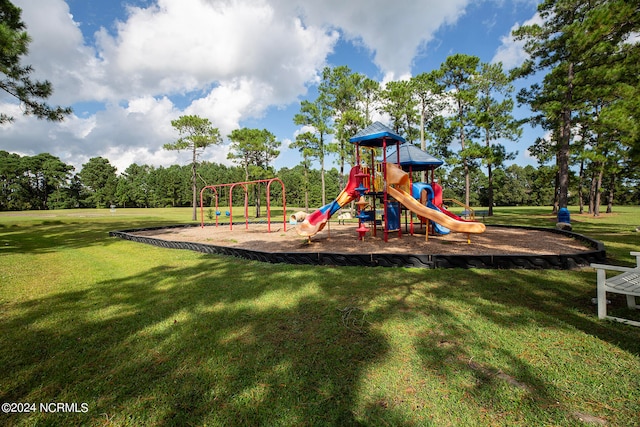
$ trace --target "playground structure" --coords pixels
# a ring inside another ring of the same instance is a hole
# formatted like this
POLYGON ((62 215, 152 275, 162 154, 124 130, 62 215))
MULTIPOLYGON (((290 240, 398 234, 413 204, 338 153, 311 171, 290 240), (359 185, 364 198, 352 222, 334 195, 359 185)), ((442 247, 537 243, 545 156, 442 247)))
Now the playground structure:
MULTIPOLYGON (((317 244, 300 244, 287 233, 286 201, 284 184, 278 179, 251 181, 206 186, 201 192, 201 225, 177 226, 114 231, 109 235, 166 248, 186 249, 272 263, 287 263, 297 265, 316 265, 431 268, 569 269, 605 261, 606 253, 602 243, 566 230, 502 225, 495 225, 476 239, 475 245, 457 244, 433 245, 425 239, 402 239, 401 209, 412 216, 410 229, 413 233, 413 214, 420 220, 420 226, 427 225, 427 237, 430 230, 435 233, 460 232, 468 235, 485 232, 485 224, 466 220, 450 212, 443 204, 442 187, 433 181, 434 169, 444 163, 405 141, 382 124, 376 123, 355 136, 351 141, 356 144, 357 163, 352 169, 345 187, 335 200, 310 214, 295 212, 290 219, 299 235, 310 237, 322 230, 331 216, 352 200, 357 205, 358 233, 362 240, 355 245, 353 232, 347 227, 341 227, 331 236, 319 236, 317 244), (233 230, 233 190, 239 186, 244 190, 245 230, 234 231, 235 238, 230 240, 225 227, 218 227, 219 195, 223 189, 229 189, 229 230, 233 230), (250 185, 267 183, 267 221, 265 233, 257 241, 255 230, 249 230, 248 211, 248 190, 250 185), (275 180, 282 186, 283 221, 284 233, 271 233, 271 206, 270 187, 275 180), (217 227, 204 227, 204 191, 214 191, 217 227), (431 183, 411 183, 411 173, 423 170, 431 172, 431 183), (379 245, 380 239, 363 239, 367 233, 375 233, 379 226, 384 233, 384 250, 379 245), (382 162, 376 162, 376 151, 382 147, 382 162), (389 155, 386 148, 395 144, 396 152, 389 155), (388 235, 398 231, 398 238, 388 240, 388 235), (361 149, 370 151, 361 156, 361 149), (370 153, 371 161, 366 163, 370 153)), ((472 213, 468 206, 461 207, 472 213)))
POLYGON ((283 221, 284 231, 286 232, 287 223, 286 218, 286 195, 284 183, 278 178, 267 179, 205 186, 200 192, 200 202, 201 228, 205 227, 204 214, 204 193, 207 189, 213 191, 215 203, 215 226, 219 226, 218 217, 222 214, 219 210, 219 194, 218 189, 229 188, 229 210, 226 212, 229 217, 229 224, 230 230, 233 230, 233 190, 238 186, 244 189, 244 211, 245 229, 248 229, 249 222, 248 205, 248 193, 249 185, 257 185, 266 183, 267 222, 268 232, 271 232, 271 203, 270 190, 272 182, 277 182, 281 185, 282 191, 283 221))
MULTIPOLYGON (((427 224, 426 239, 430 233, 447 234, 451 231, 465 233, 470 244, 470 234, 484 233, 485 225, 479 222, 466 220, 448 211, 442 200, 442 188, 433 179, 433 170, 443 163, 409 144, 401 137, 379 122, 376 122, 349 139, 356 147, 356 164, 351 170, 348 181, 344 189, 335 200, 307 216, 295 227, 298 234, 309 238, 323 229, 332 215, 345 205, 355 200, 358 207, 358 236, 362 240, 369 231, 376 235, 378 225, 382 226, 384 241, 388 242, 389 232, 398 232, 398 238, 402 238, 401 215, 401 206, 411 213, 410 231, 413 235, 413 215, 415 214, 422 224, 427 224), (410 182, 413 171, 427 170, 431 172, 431 184, 410 182), (382 161, 376 163, 375 148, 382 148, 382 161), (394 156, 388 156, 387 149, 395 145, 395 163, 391 162, 394 156), (382 204, 382 218, 378 219, 376 205, 378 201, 382 204), (370 160, 361 155, 361 148, 370 149, 370 160), (419 151, 411 153, 412 149, 419 151)), ((466 207, 467 211, 471 212, 470 208, 466 207)))

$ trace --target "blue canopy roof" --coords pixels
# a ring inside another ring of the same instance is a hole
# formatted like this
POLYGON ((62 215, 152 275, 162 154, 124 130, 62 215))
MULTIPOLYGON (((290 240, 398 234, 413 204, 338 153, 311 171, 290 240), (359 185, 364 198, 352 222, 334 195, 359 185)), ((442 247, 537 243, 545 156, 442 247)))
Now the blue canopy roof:
POLYGON ((383 147, 383 141, 386 139, 387 144, 394 144, 397 142, 404 143, 405 139, 395 133, 387 126, 379 122, 376 122, 357 133, 354 137, 350 138, 350 142, 355 144, 356 143, 363 146, 368 146, 383 147))
MULTIPOLYGON (((418 171, 434 169, 442 165, 444 162, 432 156, 414 145, 410 143, 404 143, 399 146, 400 160, 400 165, 404 170, 408 170, 410 166, 413 171, 418 171)), ((395 149, 387 155, 387 160, 391 162, 397 162, 397 157, 396 150, 395 149)))

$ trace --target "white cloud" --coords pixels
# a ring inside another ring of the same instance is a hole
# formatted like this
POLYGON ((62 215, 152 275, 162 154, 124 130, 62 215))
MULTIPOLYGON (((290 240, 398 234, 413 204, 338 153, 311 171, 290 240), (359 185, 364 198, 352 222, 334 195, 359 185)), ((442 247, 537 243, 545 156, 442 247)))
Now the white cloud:
POLYGON ((294 137, 299 137, 297 136, 308 132, 313 134, 317 131, 315 127, 310 125, 302 125, 301 127, 297 129, 294 133, 294 137))
POLYGON ((337 39, 337 34, 314 27, 305 28, 295 16, 282 16, 267 1, 236 0, 228 2, 210 2, 202 0, 159 0, 157 5, 146 8, 130 8, 128 20, 117 24, 117 37, 112 37, 104 30, 98 34, 98 46, 110 69, 121 73, 127 77, 119 82, 125 90, 145 91, 151 93, 177 93, 202 88, 215 82, 250 77, 273 87, 274 103, 290 102, 305 89, 304 84, 315 76, 337 39))
MULTIPOLYGON (((14 123, 0 127, 0 134, 4 141, 11 141, 10 151, 20 152, 26 155, 33 155, 44 152, 48 152, 79 168, 90 158, 100 156, 108 158, 112 164, 123 165, 119 158, 132 159, 138 163, 165 165, 174 164, 178 154, 169 155, 161 154, 163 144, 176 139, 177 134, 169 122, 178 115, 173 105, 167 98, 155 99, 150 97, 136 98, 125 106, 110 104, 103 110, 87 118, 80 118, 74 115, 60 123, 50 123, 16 114, 14 123)), ((124 171, 118 166, 119 172, 124 171)))
POLYGON ((96 100, 102 101, 113 97, 109 82, 102 63, 97 57, 94 49, 84 44, 83 35, 69 13, 69 6, 63 0, 36 1, 30 0, 15 0, 15 4, 22 9, 22 20, 27 24, 27 31, 32 40, 29 49, 28 63, 34 66, 34 78, 45 79, 53 82, 54 92, 49 101, 53 104, 71 104, 79 101, 96 100))
POLYGON ((289 149, 290 147, 295 141, 289 138, 286 138, 282 140, 282 147, 285 149, 289 149))
POLYGON ((317 27, 305 27, 295 15, 283 16, 265 1, 236 0, 228 2, 209 2, 202 0, 161 0, 147 8, 129 8, 127 18, 114 24, 113 36, 104 28, 97 32, 94 40, 83 36, 66 3, 61 0, 34 1, 16 0, 32 40, 28 62, 37 70, 33 77, 52 81, 55 91, 49 102, 53 104, 69 105, 79 102, 92 102, 88 115, 84 103, 81 111, 60 124, 44 122, 22 117, 18 106, 10 103, 1 110, 18 118, 13 125, 0 127, 0 137, 4 140, 3 149, 28 153, 49 152, 79 166, 78 160, 108 153, 115 158, 164 161, 164 157, 154 155, 160 146, 173 138, 170 121, 182 114, 197 114, 211 118, 225 136, 245 119, 262 116, 268 107, 289 104, 307 91, 307 82, 315 80, 338 37, 338 32, 317 27), (196 94, 191 105, 179 111, 166 96, 179 96, 192 92, 196 94))
POLYGON ((527 53, 524 50, 524 41, 515 40, 512 35, 512 32, 521 26, 525 26, 537 24, 542 24, 542 20, 539 14, 537 12, 533 17, 522 24, 517 23, 510 29, 509 34, 505 35, 500 38, 501 44, 498 48, 491 62, 494 63, 502 62, 504 69, 508 70, 520 66, 528 57, 527 53))
POLYGON ((247 78, 241 78, 223 82, 217 87, 211 90, 208 95, 195 101, 186 109, 185 113, 198 115, 204 117, 210 117, 219 129, 224 137, 240 126, 240 120, 249 117, 259 117, 269 105, 269 101, 274 89, 270 86, 262 82, 247 78))
POLYGON ((374 62, 384 73, 399 76, 410 72, 412 62, 421 47, 426 46, 432 39, 436 31, 444 25, 454 24, 463 14, 469 0, 420 0, 396 0, 391 4, 386 0, 318 0, 305 2, 281 0, 303 13, 304 21, 310 24, 334 26, 342 30, 347 39, 360 42, 374 53, 374 62))
MULTIPOLYGON (((370 50, 386 81, 407 76, 416 55, 428 45, 436 31, 444 25, 455 24, 470 0, 398 0, 391 5, 385 0, 158 0, 145 7, 129 7, 120 20, 101 21, 105 27, 92 34, 82 34, 83 25, 71 13, 65 0, 13 0, 23 11, 22 17, 32 41, 26 63, 35 66, 34 78, 51 80, 55 91, 49 102, 54 105, 75 105, 77 112, 62 123, 51 123, 23 117, 15 103, 0 107, 17 118, 15 124, 0 127, 1 148, 10 151, 32 154, 48 152, 78 167, 91 157, 105 156, 120 170, 131 162, 166 165, 183 160, 180 153, 168 153, 160 147, 176 137, 169 122, 183 114, 196 114, 210 118, 225 136, 247 119, 260 119, 271 106, 286 106, 298 100, 316 80, 340 36, 370 50)), ((205 152, 205 159, 226 163, 227 146, 205 152)))

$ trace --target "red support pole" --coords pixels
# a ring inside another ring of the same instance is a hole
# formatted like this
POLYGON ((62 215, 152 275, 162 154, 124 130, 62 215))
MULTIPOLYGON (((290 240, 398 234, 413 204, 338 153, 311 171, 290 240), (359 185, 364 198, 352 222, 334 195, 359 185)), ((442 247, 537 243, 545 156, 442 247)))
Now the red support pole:
POLYGON ((376 169, 375 162, 375 147, 371 151, 371 157, 370 182, 370 188, 373 193, 372 201, 373 219, 373 236, 375 237, 377 236, 376 211, 376 198, 377 198, 376 194, 378 190, 376 187, 375 178, 376 169))
MULTIPOLYGON (((409 215, 410 221, 409 227, 409 231, 412 236, 414 235, 413 214, 414 213, 410 211, 409 215)), ((409 181, 409 190, 412 196, 413 196, 412 188, 413 182, 412 176, 413 172, 412 167, 410 164, 409 181)))
MULTIPOLYGON (((401 218, 400 213, 401 209, 400 208, 400 204, 397 200, 398 206, 398 235, 400 239, 402 236, 401 218)), ((400 165, 400 150, 399 141, 396 140, 396 145, 397 163, 398 167, 402 167, 400 165)), ((409 191, 411 191, 410 188, 409 191)))
POLYGON ((232 216, 233 218, 232 207, 233 189, 236 184, 234 184, 230 186, 229 193, 229 203, 230 223, 230 230, 232 230, 233 225, 232 216))
POLYGON ((387 167, 386 144, 386 137, 383 137, 383 148, 382 146, 383 156, 382 168, 383 174, 383 200, 384 222, 384 241, 387 242, 388 240, 388 210, 387 175, 387 167))
POLYGON ((274 178, 267 181, 267 206, 268 228, 268 232, 272 231, 270 227, 271 222, 270 203, 270 187, 272 182, 276 181, 280 183, 282 187, 283 209, 283 225, 285 233, 286 231, 286 227, 287 223, 286 218, 286 206, 285 187, 283 182, 278 178, 274 178))
POLYGON ((287 225, 286 204, 286 193, 284 183, 279 179, 276 180, 281 183, 282 188, 282 192, 283 210, 283 224, 284 230, 286 233, 287 229, 287 225))
POLYGON ((216 228, 218 225, 218 213, 219 207, 218 203, 219 201, 218 197, 218 193, 216 189, 214 187, 215 195, 215 212, 216 224, 216 228))
POLYGON ((243 187, 245 191, 244 211, 245 223, 245 229, 248 229, 248 188, 247 186, 243 184, 243 187))
POLYGON ((210 189, 214 192, 215 196, 216 221, 216 226, 218 226, 218 219, 217 215, 218 207, 218 193, 216 189, 217 186, 204 186, 200 192, 200 208, 201 224, 201 228, 204 228, 204 211, 203 194, 206 189, 210 189))
POLYGON ((267 210, 267 224, 268 232, 271 232, 271 226, 270 228, 271 223, 270 202, 270 188, 271 180, 269 180, 267 184, 266 190, 267 210))
POLYGON ((204 228, 204 213, 203 198, 203 194, 204 190, 208 187, 204 187, 200 192, 200 205, 201 223, 201 228, 204 228))

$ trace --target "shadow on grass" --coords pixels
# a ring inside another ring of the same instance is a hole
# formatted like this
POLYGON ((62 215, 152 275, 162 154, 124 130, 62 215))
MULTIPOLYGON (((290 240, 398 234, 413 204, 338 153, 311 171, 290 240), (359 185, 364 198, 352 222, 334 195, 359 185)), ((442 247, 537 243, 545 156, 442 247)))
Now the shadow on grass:
MULTIPOLYGON (((596 296, 595 272, 590 269, 567 271, 545 270, 426 270, 415 274, 424 276, 424 282, 419 280, 395 286, 388 286, 379 292, 402 292, 405 296, 398 301, 404 301, 426 282, 443 282, 422 291, 427 292, 432 305, 428 307, 421 307, 417 310, 439 310, 438 301, 448 301, 469 307, 481 317, 490 321, 500 328, 511 328, 529 325, 534 322, 542 328, 568 328, 577 329, 617 346, 633 354, 640 354, 640 329, 602 321, 597 318, 596 307, 590 300, 596 296)), ((625 297, 617 298, 613 294, 608 296, 613 299, 613 309, 623 309, 627 306, 625 297)))
POLYGON ((640 329, 599 321, 583 284, 594 279, 591 271, 553 272, 546 274, 531 271, 441 270, 416 272, 376 290, 370 301, 379 300, 384 293, 388 304, 372 313, 374 322, 401 317, 406 324, 416 325, 407 335, 411 346, 417 350, 424 368, 402 396, 388 397, 369 403, 367 411, 371 418, 381 417, 388 422, 406 420, 406 413, 389 408, 402 406, 396 401, 411 402, 410 409, 422 408, 431 416, 426 419, 435 425, 450 423, 492 425, 554 425, 571 424, 587 415, 598 422, 607 420, 614 425, 625 425, 633 421, 640 408, 637 357, 640 353, 640 329), (440 386, 435 394, 432 389, 421 392, 434 401, 415 401, 414 395, 420 387, 420 380, 431 376, 440 386), (437 412, 454 406, 452 418, 437 412), (626 360, 618 356, 620 349, 627 354, 626 360))
MULTIPOLYGON (((187 267, 155 265, 138 274, 116 280, 106 280, 80 291, 63 291, 27 301, 2 302, 0 402, 88 402, 88 414, 0 415, 0 424, 149 425, 400 425, 487 424, 502 425, 565 424, 576 403, 569 400, 602 402, 610 408, 601 411, 611 422, 628 420, 640 409, 637 398, 628 404, 614 395, 609 402, 601 393, 614 386, 630 400, 639 394, 629 387, 629 377, 640 374, 636 365, 621 382, 607 377, 602 384, 585 384, 567 391, 563 369, 571 370, 569 378, 579 378, 590 358, 595 358, 585 375, 603 378, 628 366, 628 361, 610 365, 598 359, 603 355, 617 361, 615 353, 640 354, 640 331, 624 326, 597 321, 588 290, 596 288, 592 271, 565 272, 302 267, 266 264, 216 256, 202 256, 187 267), (357 331, 346 327, 339 309, 361 306, 367 319, 357 331), (586 349, 579 355, 581 344, 593 336, 615 350, 586 349)), ((74 245, 73 232, 61 230, 50 242, 35 240, 43 253, 61 245, 74 245)), ((101 228, 89 229, 84 246, 94 237, 106 245, 101 228)))
MULTIPOLYGON (((143 274, 123 280, 106 281, 81 292, 65 292, 11 306, 14 314, 3 323, 4 358, 0 402, 88 402, 90 410, 87 414, 66 415, 66 424, 98 424, 102 421, 115 424, 200 425, 208 423, 227 425, 296 425, 308 423, 322 425, 356 425, 352 409, 363 367, 385 355, 389 346, 380 334, 370 330, 358 333, 344 327, 338 309, 348 302, 342 296, 316 292, 291 282, 285 269, 255 263, 244 269, 229 269, 229 264, 241 261, 220 258, 187 268, 155 267, 143 274), (211 268, 225 281, 211 280, 211 268)), ((0 415, 0 421, 11 423, 26 417, 0 415)), ((34 414, 30 422, 50 420, 45 414, 34 414)))
POLYGON ((110 230, 121 228, 149 227, 169 224, 146 221, 137 222, 133 221, 126 222, 110 221, 91 222, 86 220, 76 221, 45 220, 45 221, 17 223, 6 225, 0 224, 0 255, 12 253, 31 253, 35 254, 51 252, 61 249, 69 249, 80 248, 95 245, 107 245, 113 241, 106 238, 110 230))

